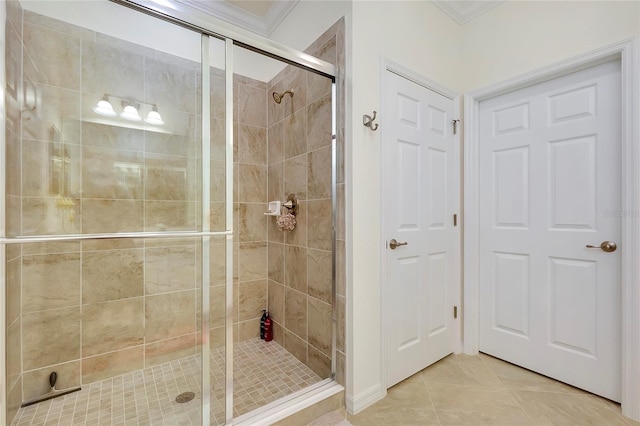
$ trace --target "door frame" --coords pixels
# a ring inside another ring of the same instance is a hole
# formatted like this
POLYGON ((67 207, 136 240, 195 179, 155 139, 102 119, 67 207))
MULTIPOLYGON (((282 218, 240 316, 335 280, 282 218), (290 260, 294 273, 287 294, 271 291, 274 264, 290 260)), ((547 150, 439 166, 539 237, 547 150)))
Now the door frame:
MULTIPOLYGON (((381 303, 380 342, 381 357, 380 370, 382 396, 386 395, 387 389, 387 345, 388 341, 387 330, 389 311, 385 296, 388 290, 386 260, 387 251, 386 242, 388 221, 384 212, 386 208, 386 199, 392 192, 389 183, 385 176, 393 171, 393 167, 385 155, 385 140, 389 134, 385 125, 384 118, 391 115, 391 105, 385 105, 386 73, 391 72, 414 83, 439 94, 453 101, 453 114, 455 118, 459 118, 461 109, 461 97, 457 92, 430 79, 402 65, 387 58, 382 58, 381 74, 380 109, 380 147, 381 165, 380 186, 381 190, 380 207, 381 216, 380 225, 380 233, 381 237, 380 246, 380 286, 379 290, 381 303)), ((461 220, 459 220, 457 228, 457 236, 454 251, 456 257, 455 262, 459 267, 455 268, 453 280, 453 298, 459 307, 461 306, 462 288, 461 273, 462 259, 461 220)), ((463 133, 459 125, 458 131, 454 138, 454 159, 457 189, 454 199, 456 203, 454 207, 460 219, 461 212, 462 177, 461 172, 461 142, 463 133)), ((453 349, 454 353, 461 353, 463 348, 462 343, 462 327, 461 314, 456 321, 454 340, 455 342, 453 349)))
POLYGON ((612 60, 621 60, 622 138, 622 162, 621 166, 622 180, 622 233, 621 244, 623 248, 621 261, 622 295, 621 309, 622 339, 621 351, 622 357, 622 412, 626 416, 640 422, 640 382, 632 379, 640 376, 640 274, 636 260, 640 255, 640 154, 638 114, 640 110, 638 51, 638 38, 634 37, 591 52, 538 69, 520 76, 470 92, 464 97, 464 196, 463 235, 464 253, 463 257, 464 295, 464 353, 477 354, 479 350, 479 244, 480 240, 479 215, 479 105, 481 101, 568 74, 612 60))

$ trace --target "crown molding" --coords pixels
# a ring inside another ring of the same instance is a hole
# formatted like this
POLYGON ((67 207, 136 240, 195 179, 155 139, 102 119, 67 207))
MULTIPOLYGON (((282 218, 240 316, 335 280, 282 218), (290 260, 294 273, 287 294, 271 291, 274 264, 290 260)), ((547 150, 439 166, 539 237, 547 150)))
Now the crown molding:
POLYGON ((229 2, 217 0, 175 0, 178 2, 232 24, 262 36, 268 37, 296 5, 301 0, 275 0, 264 18, 247 11, 229 2))
POLYGON ((486 0, 470 1, 433 0, 430 1, 459 24, 463 24, 477 17, 504 2, 505 0, 490 1, 486 0))

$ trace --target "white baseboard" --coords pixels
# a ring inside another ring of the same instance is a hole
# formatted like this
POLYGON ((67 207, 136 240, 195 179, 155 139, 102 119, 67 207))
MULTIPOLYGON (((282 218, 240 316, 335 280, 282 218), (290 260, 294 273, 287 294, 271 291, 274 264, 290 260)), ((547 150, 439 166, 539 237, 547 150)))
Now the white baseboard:
POLYGON ((354 415, 377 402, 385 397, 387 392, 379 383, 356 396, 346 395, 346 406, 348 413, 354 415))

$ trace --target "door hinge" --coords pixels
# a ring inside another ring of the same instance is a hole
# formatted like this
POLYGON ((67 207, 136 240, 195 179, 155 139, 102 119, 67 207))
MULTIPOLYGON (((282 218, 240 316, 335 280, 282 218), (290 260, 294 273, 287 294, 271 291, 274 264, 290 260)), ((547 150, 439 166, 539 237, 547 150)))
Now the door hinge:
POLYGON ((453 308, 453 313, 454 319, 457 319, 458 315, 458 308, 459 307, 455 306, 453 308))
POLYGON ((452 119, 453 129, 453 133, 454 135, 457 134, 458 124, 461 121, 458 119, 454 119, 453 121, 452 119))
POLYGON ((453 214, 453 225, 454 227, 457 226, 457 214, 453 214))

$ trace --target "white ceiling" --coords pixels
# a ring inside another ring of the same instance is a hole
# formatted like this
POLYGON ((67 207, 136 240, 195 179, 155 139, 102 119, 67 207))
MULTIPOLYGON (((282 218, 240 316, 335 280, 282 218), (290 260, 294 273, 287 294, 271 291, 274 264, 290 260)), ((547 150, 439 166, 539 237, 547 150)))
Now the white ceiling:
MULTIPOLYGON (((178 0, 181 2, 233 24, 258 34, 268 37, 300 0, 178 0)), ((420 0, 424 1, 430 1, 458 23, 463 24, 505 1, 501 0, 494 1, 484 0, 420 0)), ((366 0, 354 0, 358 1, 368 1, 366 0)))

